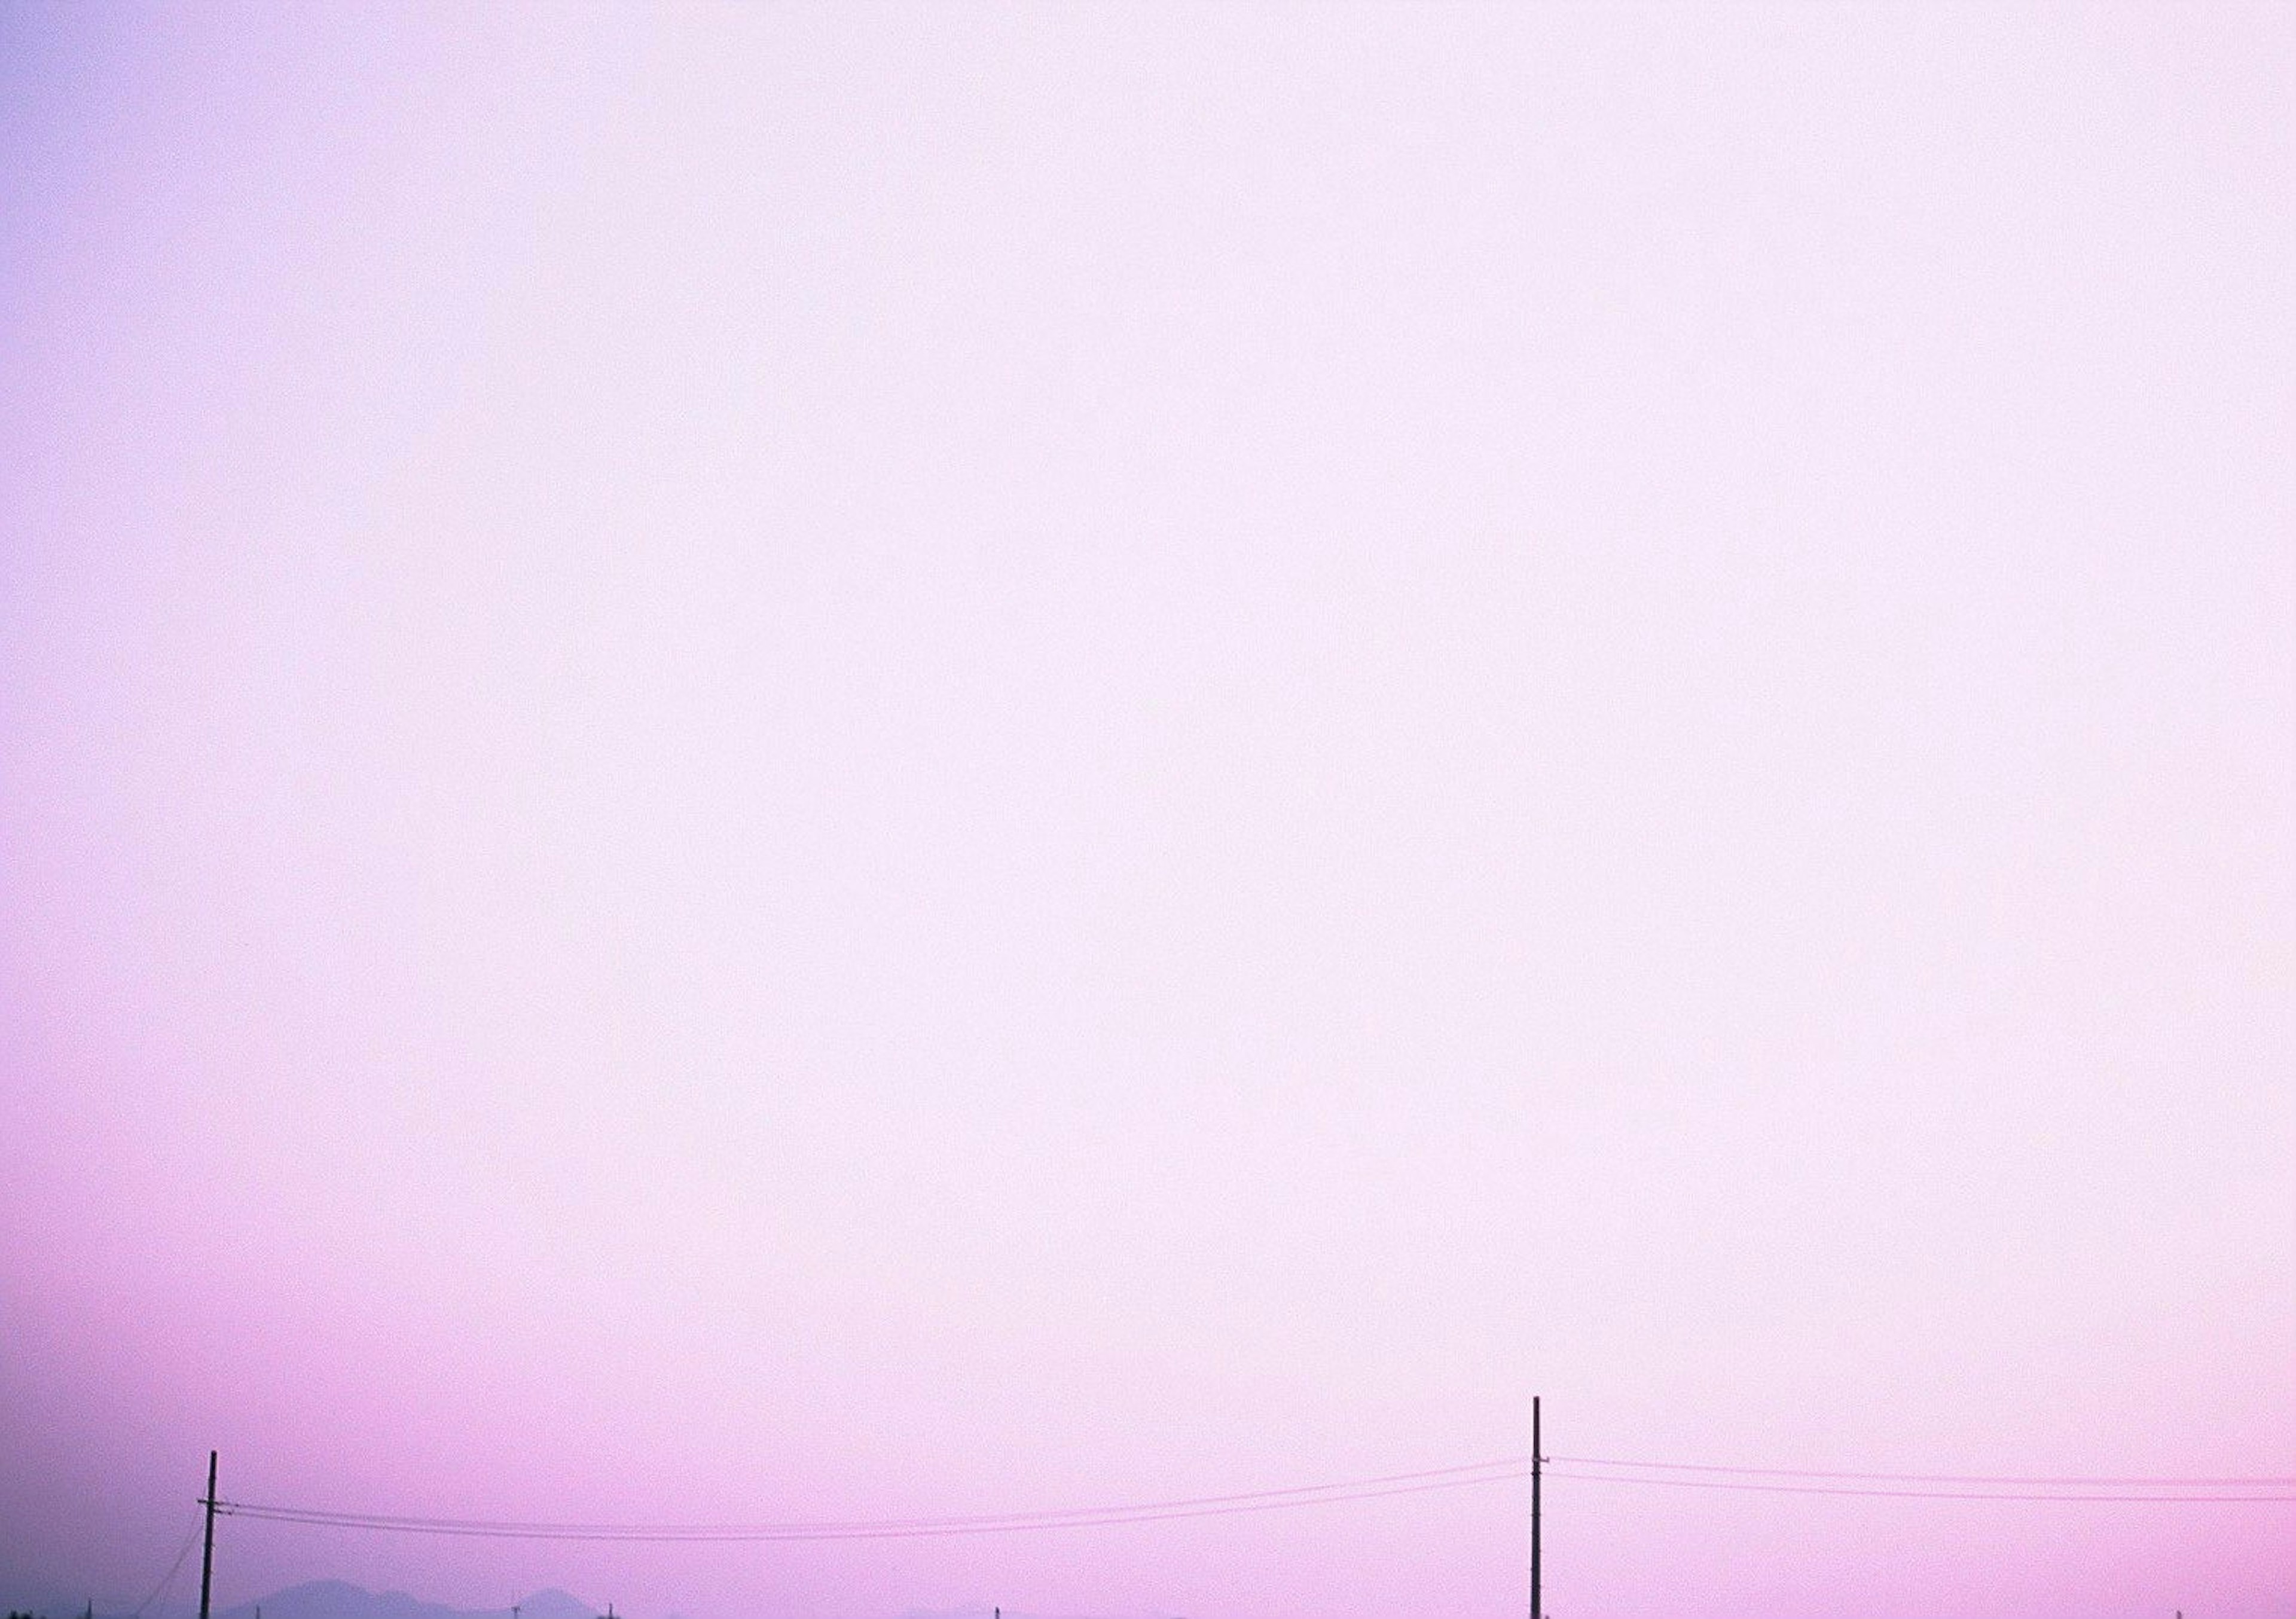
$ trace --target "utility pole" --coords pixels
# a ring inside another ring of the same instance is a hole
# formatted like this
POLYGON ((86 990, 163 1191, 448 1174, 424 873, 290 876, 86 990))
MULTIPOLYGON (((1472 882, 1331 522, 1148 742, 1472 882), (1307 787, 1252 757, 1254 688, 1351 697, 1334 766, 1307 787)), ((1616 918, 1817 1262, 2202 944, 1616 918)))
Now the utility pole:
POLYGON ((1541 1590, 1541 1468, 1540 1399, 1535 1395, 1533 1401, 1531 1429, 1530 1557, 1530 1591, 1529 1619, 1544 1619, 1541 1590))
POLYGON ((217 1452, 210 1451, 207 1492, 202 1502, 206 1509, 203 1554, 199 1619, 210 1619, 210 1601, 214 1530, 217 1504, 217 1452))

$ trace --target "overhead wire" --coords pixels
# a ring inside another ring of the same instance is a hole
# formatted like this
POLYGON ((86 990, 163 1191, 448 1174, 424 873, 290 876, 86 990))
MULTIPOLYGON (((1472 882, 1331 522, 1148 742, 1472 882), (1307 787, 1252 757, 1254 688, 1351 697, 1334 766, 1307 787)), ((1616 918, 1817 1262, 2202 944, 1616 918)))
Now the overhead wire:
MULTIPOLYGON (((219 1501, 217 1512, 254 1521, 317 1527, 459 1537, 564 1541, 714 1542, 925 1539, 1144 1524, 1384 1499, 1526 1479, 1531 1471, 1528 1457, 1508 1457, 1472 1463, 1267 1490, 1096 1507, 931 1517, 695 1524, 570 1522, 419 1517, 257 1502, 219 1501)), ((1558 1481, 1652 1485, 1791 1495, 2030 1502, 2157 1503, 2296 1502, 2296 1476, 1955 1475, 1753 1468, 1721 1464, 1559 1456, 1546 1460, 1543 1476, 1558 1481)))
POLYGON ((2175 1503, 2296 1502, 2296 1491, 2276 1493, 2194 1493, 2156 1491, 2139 1492, 2105 1492, 2099 1491, 1945 1490, 1923 1488, 1882 1488, 1837 1484, 1801 1484, 1705 1478, 1691 1478, 1564 1471, 1547 1471, 1544 1476, 1569 1481, 1811 1496, 2028 1502, 2175 1503))
POLYGON ((255 1520, 319 1526, 484 1538, 632 1541, 764 1541, 920 1539, 1115 1525, 1226 1516, 1431 1492, 1529 1476, 1528 1461, 1507 1460, 1242 1493, 1095 1508, 952 1517, 797 1522, 738 1525, 550 1524, 507 1521, 423 1518, 238 1502, 219 1503, 218 1511, 255 1520))
POLYGON ((445 1518, 337 1511, 324 1509, 226 1501, 217 1509, 249 1516, 292 1514, 413 1529, 480 1528, 622 1533, 750 1533, 901 1527, 936 1527, 1016 1522, 1052 1522, 1071 1518, 1192 1509, 1324 1495, 1328 1492, 1426 1481, 1483 1482, 1481 1476, 1498 1477, 1528 1474, 1528 1459, 1513 1457, 1479 1462, 1267 1490, 1089 1508, 899 1519, 689 1524, 572 1522, 445 1518), (1513 1475, 1492 1471, 1512 1468, 1513 1475))
POLYGON ((1774 1477, 1907 1483, 2039 1485, 2151 1486, 2296 1486, 2296 1476, 2047 1476, 1905 1473, 1804 1469, 1610 1458, 1553 1456, 1546 1459, 1551 1464, 1774 1477))
POLYGON ((139 1619, 170 1585, 188 1557, 190 1550, 200 1540, 203 1525, 201 1521, 195 1519, 183 1546, 167 1571, 147 1596, 129 1612, 128 1619, 139 1619))

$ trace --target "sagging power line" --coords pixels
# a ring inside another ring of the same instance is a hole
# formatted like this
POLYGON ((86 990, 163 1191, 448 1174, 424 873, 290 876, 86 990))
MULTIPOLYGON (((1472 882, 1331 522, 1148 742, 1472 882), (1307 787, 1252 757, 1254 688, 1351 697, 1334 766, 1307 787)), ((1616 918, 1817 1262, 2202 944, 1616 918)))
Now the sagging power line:
MULTIPOLYGON (((1540 1619, 1540 1486, 1544 1480, 1747 1492, 1780 1495, 1975 1501, 2133 1504, 2296 1503, 2296 1476, 2106 1476, 1948 1474, 1782 1468, 1702 1462, 1587 1457, 1548 1458, 1539 1448, 1538 1402, 1533 1401, 1530 1455, 1264 1490, 1096 1507, 935 1517, 700 1524, 567 1522, 426 1517, 224 1500, 217 1490, 217 1453, 209 1452, 207 1492, 200 1499, 204 1533, 200 1619, 209 1619, 216 1519, 218 1516, 307 1527, 477 1538, 627 1542, 742 1542, 906 1540, 1116 1526, 1346 1503, 1530 1480, 1530 1619, 1540 1619)), ((174 1580, 193 1542, 188 1540, 137 1615, 174 1580)))
POLYGON ((2173 1503, 2296 1502, 2296 1493, 2172 1493, 2165 1491, 2120 1492, 2067 1491, 1956 1490, 1803 1485, 1731 1480, 1632 1476, 1614 1473, 1550 1471, 1546 1476, 1583 1483, 1619 1484, 1794 1495, 1851 1498, 2017 1502, 2173 1503))
POLYGON ((1547 1459, 1562 1465, 1792 1478, 1974 1484, 2093 1486, 2296 1486, 2296 1476, 2046 1476, 1980 1475, 1836 1471, 1587 1457, 1555 1457, 1547 1459))
POLYGON ((232 1501, 220 1503, 220 1512, 257 1521, 387 1532, 494 1538, 633 1541, 758 1541, 924 1538, 1101 1526, 1224 1516, 1401 1496, 1524 1478, 1529 1469, 1521 1459, 1509 1459, 1271 1490, 1089 1508, 922 1518, 697 1524, 543 1523, 528 1521, 440 1518, 232 1501))
POLYGON ((204 1517, 194 1521, 178 1552, 166 1572, 153 1586, 143 1600, 129 1610, 127 1619, 140 1619, 172 1584, 193 1547, 201 1542, 204 1517))
MULTIPOLYGON (((217 1500, 219 1515, 302 1526, 442 1536, 568 1541, 705 1542, 921 1539, 1112 1526, 1348 1503, 1525 1480, 1534 1472, 1529 1457, 1508 1457, 1447 1467, 1250 1492, 1082 1508, 931 1517, 698 1523, 554 1522, 361 1512, 304 1505, 217 1500)), ((1558 1456, 1548 1460, 1544 1476, 1562 1481, 1845 1498, 2121 1504, 2216 1504, 2296 1501, 2296 1477, 2278 1476, 2070 1476, 1897 1473, 1739 1467, 1725 1464, 1558 1456)))

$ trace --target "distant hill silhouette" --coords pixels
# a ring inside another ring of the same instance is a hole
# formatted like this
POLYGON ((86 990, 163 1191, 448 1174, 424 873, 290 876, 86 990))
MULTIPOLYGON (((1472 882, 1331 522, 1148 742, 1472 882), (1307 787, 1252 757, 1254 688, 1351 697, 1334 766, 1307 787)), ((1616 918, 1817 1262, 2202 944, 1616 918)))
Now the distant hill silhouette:
MULTIPOLYGON (((903 1619, 990 1619, 996 1611, 992 1606, 981 1605, 951 1609, 938 1610, 911 1609, 903 1619)), ((1003 1619, 1051 1619, 1048 1615, 1032 1615, 1008 1607, 1002 1609, 1003 1619)))
MULTIPOLYGON (((373 1592, 343 1581, 324 1580, 298 1585, 223 1611, 219 1619, 252 1619, 258 1607, 265 1619, 509 1619, 510 1604, 489 1609, 464 1610, 420 1599, 404 1591, 373 1592)), ((561 1590, 545 1589, 519 1601, 519 1619, 596 1619, 599 1610, 561 1590)))
MULTIPOLYGON (((264 1619, 510 1619, 510 1605, 487 1609, 460 1609, 396 1590, 378 1593, 338 1579, 301 1583, 217 1612, 215 1619, 253 1619, 259 1607, 264 1619)), ((0 1612, 20 1611, 53 1619, 80 1619, 86 1599, 72 1600, 59 1589, 10 1580, 0 1581, 12 1594, 0 1607, 0 1612)), ((551 1587, 520 1599, 518 1619, 601 1619, 601 1610, 563 1590, 551 1587)), ((939 1610, 912 1609, 903 1619, 992 1619, 991 1605, 939 1610)), ((192 1610, 178 1604, 160 1604, 147 1612, 143 1619, 191 1619, 192 1610)), ((127 1619, 99 1600, 95 1605, 95 1619, 127 1619)), ((1053 1619, 1005 1607, 1002 1619, 1053 1619)))

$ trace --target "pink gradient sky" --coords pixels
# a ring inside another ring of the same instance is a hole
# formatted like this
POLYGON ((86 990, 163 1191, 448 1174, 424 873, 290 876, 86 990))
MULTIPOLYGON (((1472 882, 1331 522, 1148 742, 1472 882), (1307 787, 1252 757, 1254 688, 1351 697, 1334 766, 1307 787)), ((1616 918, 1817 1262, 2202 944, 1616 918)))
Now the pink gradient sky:
MULTIPOLYGON (((88 7, 14 4, 0 22, 0 1577, 133 1601, 174 1554, 211 1445, 229 1495, 451 1515, 693 1519, 992 1511, 1247 1489, 1506 1454, 1543 1390, 1554 1451, 1910 1471, 2296 1473, 2296 12, 2288 7, 88 7)), ((642 1619, 888 1619, 913 1607, 1277 1619, 1521 1614, 1523 1503, 1508 1486, 1288 1515, 927 1546, 551 1549, 227 1526, 217 1600, 330 1574, 481 1607, 554 1582, 642 1619)), ((2296 1597, 2296 1509, 1778 1500, 1558 1485, 1546 1594, 1555 1615, 2284 1619, 2296 1597)))

